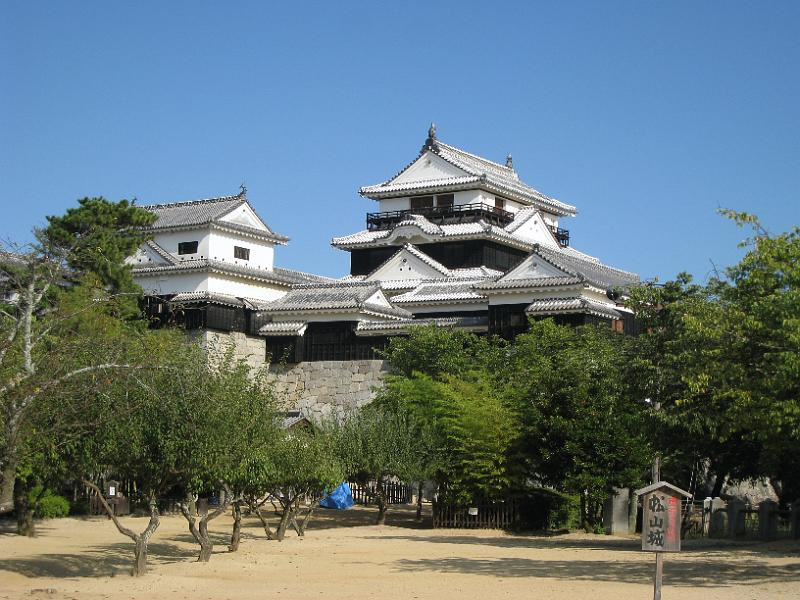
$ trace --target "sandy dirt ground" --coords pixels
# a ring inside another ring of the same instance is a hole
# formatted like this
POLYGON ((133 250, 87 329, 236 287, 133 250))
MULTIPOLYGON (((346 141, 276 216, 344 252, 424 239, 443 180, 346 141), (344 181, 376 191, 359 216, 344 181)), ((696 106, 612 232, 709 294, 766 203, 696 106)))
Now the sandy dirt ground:
MULTIPOLYGON (((227 551, 231 518, 222 516, 210 524, 217 546, 209 564, 194 563, 197 550, 181 516, 166 516, 150 545, 150 573, 142 578, 129 577, 133 544, 117 532, 110 521, 103 518, 51 520, 40 524, 38 538, 28 539, 12 535, 10 522, 0 523, 0 599, 172 599, 211 600, 265 598, 348 600, 373 599, 572 599, 652 599, 653 556, 639 551, 639 540, 579 534, 553 536, 513 535, 498 531, 434 530, 415 525, 411 511, 404 507, 391 512, 386 526, 372 526, 373 509, 356 508, 348 511, 321 511, 302 540, 290 531, 282 543, 266 540, 256 518, 246 517, 241 548, 236 554, 227 551)), ((664 600, 762 599, 773 598, 800 599, 800 542, 729 543, 700 540, 685 542, 683 553, 666 557, 664 600)), ((138 531, 146 527, 146 518, 126 518, 125 523, 138 531)))

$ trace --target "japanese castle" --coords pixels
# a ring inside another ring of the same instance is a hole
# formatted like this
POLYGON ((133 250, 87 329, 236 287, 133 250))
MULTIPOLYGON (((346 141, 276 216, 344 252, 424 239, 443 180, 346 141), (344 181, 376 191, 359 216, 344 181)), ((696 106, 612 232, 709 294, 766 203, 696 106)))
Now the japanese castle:
POLYGON ((150 229, 153 237, 130 259, 135 279, 147 293, 149 314, 156 320, 177 322, 187 328, 237 332, 263 340, 266 355, 288 362, 369 359, 393 336, 407 334, 412 326, 430 324, 511 338, 527 328, 528 318, 552 317, 562 324, 606 323, 619 332, 632 328, 633 315, 617 301, 624 289, 640 281, 637 275, 604 264, 572 247, 570 236, 561 219, 577 215, 577 208, 547 196, 521 181, 509 154, 504 165, 469 153, 439 140, 433 124, 418 155, 389 180, 360 188, 360 195, 377 202, 376 210, 367 214, 364 230, 334 238, 331 245, 350 254, 350 273, 338 280, 274 266, 275 248, 288 243, 288 238, 273 231, 249 203, 244 189, 237 195, 186 202, 145 206, 158 217, 150 229))

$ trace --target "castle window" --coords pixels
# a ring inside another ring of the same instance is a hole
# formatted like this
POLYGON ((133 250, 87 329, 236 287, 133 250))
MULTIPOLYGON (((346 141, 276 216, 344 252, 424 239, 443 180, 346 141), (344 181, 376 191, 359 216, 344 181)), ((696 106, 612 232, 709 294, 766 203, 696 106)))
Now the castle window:
POLYGON ((504 210, 506 205, 506 200, 503 198, 499 197, 495 197, 495 208, 497 209, 504 210))
POLYGON ((449 207, 453 206, 454 202, 454 194, 440 194, 436 196, 436 203, 437 207, 449 207))
POLYGON ((250 256, 250 250, 251 249, 237 246, 234 246, 234 258, 243 260, 248 261, 250 256))
POLYGON ((411 197, 410 202, 410 206, 411 210, 415 210, 433 207, 433 196, 419 196, 415 197, 411 197))
POLYGON ((197 253, 198 249, 198 241, 192 241, 188 242, 182 242, 178 243, 178 254, 180 255, 197 253))

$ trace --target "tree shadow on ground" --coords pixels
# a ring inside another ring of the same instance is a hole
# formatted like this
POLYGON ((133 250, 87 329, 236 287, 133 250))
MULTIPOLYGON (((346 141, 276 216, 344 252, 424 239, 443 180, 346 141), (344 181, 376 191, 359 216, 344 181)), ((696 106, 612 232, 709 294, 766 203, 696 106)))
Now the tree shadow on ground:
MULTIPOLYGON (((91 547, 82 553, 66 554, 44 554, 31 557, 0 559, 0 570, 14 572, 30 577, 52 577, 56 578, 113 576, 117 574, 130 573, 134 560, 134 543, 117 543, 91 547)), ((148 552, 148 566, 189 561, 198 554, 192 550, 188 550, 169 543, 149 543, 148 552)))
MULTIPOLYGON (((378 513, 377 507, 372 506, 355 506, 346 510, 324 509, 320 508, 315 511, 309 525, 309 529, 325 529, 370 526, 375 526, 378 513)), ((423 514, 423 522, 417 522, 415 518, 416 514, 416 508, 408 505, 398 505, 390 507, 386 515, 386 526, 408 529, 430 529, 432 524, 429 512, 423 514)))
MULTIPOLYGON (((652 581, 653 563, 607 560, 540 560, 521 558, 482 558, 448 557, 436 559, 403 559, 395 563, 395 570, 417 572, 424 570, 447 573, 492 575, 498 577, 531 577, 578 580, 641 583, 646 584, 652 581)), ((664 572, 665 581, 671 586, 694 587, 712 587, 800 581, 800 563, 785 565, 772 565, 756 560, 740 560, 736 561, 684 559, 670 557, 665 561, 664 572)))
MULTIPOLYGON (((512 534, 501 536, 470 535, 461 533, 447 534, 442 530, 432 530, 431 535, 391 535, 369 536, 365 539, 388 539, 439 544, 476 545, 526 549, 571 549, 641 553, 641 541, 637 538, 617 538, 609 536, 599 536, 588 538, 578 538, 566 535, 520 534, 512 534)), ((717 555, 730 556, 733 552, 740 556, 748 555, 777 557, 800 558, 800 545, 784 542, 767 544, 758 542, 737 542, 725 540, 704 540, 703 543, 684 543, 683 550, 709 556, 717 555)))

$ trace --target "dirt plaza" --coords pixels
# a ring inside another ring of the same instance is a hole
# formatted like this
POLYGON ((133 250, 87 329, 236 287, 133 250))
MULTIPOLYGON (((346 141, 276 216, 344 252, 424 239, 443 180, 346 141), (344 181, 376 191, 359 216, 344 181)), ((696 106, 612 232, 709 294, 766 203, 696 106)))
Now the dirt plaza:
MULTIPOLYGON (((578 533, 559 535, 517 535, 491 530, 431 529, 414 523, 411 509, 394 508, 385 527, 371 525, 375 510, 358 507, 347 511, 321 511, 302 540, 291 532, 282 543, 266 540, 257 518, 245 518, 244 536, 239 552, 227 552, 230 517, 221 517, 210 524, 217 543, 210 564, 194 563, 197 548, 180 516, 165 516, 150 545, 149 574, 141 578, 129 577, 133 546, 105 518, 70 518, 41 522, 36 539, 14 536, 10 522, 5 522, 0 538, 0 599, 35 598, 93 599, 164 598, 201 600, 237 598, 354 599, 548 598, 641 599, 652 595, 652 555, 641 552, 639 540, 578 533)), ((800 592, 800 546, 797 542, 747 543, 689 540, 681 553, 666 559, 664 597, 686 600, 796 598, 800 592)), ((143 530, 145 519, 125 518, 126 525, 143 530)))

